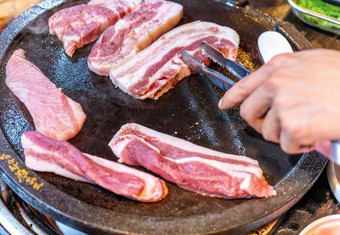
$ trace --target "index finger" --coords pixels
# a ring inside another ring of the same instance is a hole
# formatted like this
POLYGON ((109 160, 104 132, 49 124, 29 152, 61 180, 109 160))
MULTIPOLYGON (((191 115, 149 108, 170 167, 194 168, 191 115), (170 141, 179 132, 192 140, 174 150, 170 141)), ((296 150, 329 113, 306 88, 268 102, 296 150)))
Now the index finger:
POLYGON ((243 101, 255 90, 278 68, 284 66, 288 66, 293 63, 294 64, 296 60, 290 61, 286 60, 295 54, 288 53, 277 55, 270 60, 267 64, 265 64, 256 71, 249 75, 245 77, 234 85, 233 87, 226 92, 222 98, 219 103, 219 109, 228 109, 232 108, 243 101))
POLYGON ((254 90, 260 86, 263 82, 271 73, 273 69, 269 66, 264 65, 259 69, 251 74, 245 77, 234 85, 234 86, 227 91, 222 98, 219 103, 219 108, 222 109, 229 109, 235 106, 240 103, 248 97, 254 90))

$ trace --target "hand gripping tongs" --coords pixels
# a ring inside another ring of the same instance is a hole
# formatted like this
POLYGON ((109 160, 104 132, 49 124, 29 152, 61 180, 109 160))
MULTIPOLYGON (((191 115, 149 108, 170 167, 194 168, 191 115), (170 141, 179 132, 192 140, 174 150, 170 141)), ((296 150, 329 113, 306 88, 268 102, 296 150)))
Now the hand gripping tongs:
MULTIPOLYGON (((235 83, 235 82, 222 74, 218 72, 207 67, 202 63, 189 54, 187 51, 183 50, 182 53, 182 59, 185 63, 187 65, 193 70, 197 72, 201 75, 205 75, 212 83, 221 89, 226 91, 232 87, 235 83)), ((206 42, 202 42, 200 45, 200 48, 203 54, 219 65, 227 69, 231 73, 238 79, 242 79, 245 76, 249 75, 250 71, 245 68, 242 64, 233 61, 226 58, 223 53, 218 50, 206 42)))
MULTIPOLYGON (((258 41, 259 45, 260 53, 265 64, 268 61, 274 56, 281 53, 286 52, 293 52, 288 42, 283 36, 278 34, 277 32, 267 31, 260 36, 258 41), (273 38, 275 38, 274 43, 278 43, 277 47, 273 47, 273 45, 268 45, 273 43, 273 38), (267 39, 271 39, 272 43, 268 43, 267 39), (276 48, 275 50, 272 48, 276 48)), ((193 70, 206 77, 215 85, 221 89, 226 91, 232 87, 235 83, 235 82, 222 74, 218 72, 207 67, 202 63, 189 54, 188 52, 183 50, 182 53, 182 60, 193 70)), ((226 69, 233 74, 236 78, 241 79, 245 76, 249 75, 250 71, 246 69, 243 65, 237 62, 232 61, 226 58, 222 53, 212 46, 205 42, 200 43, 200 48, 203 54, 207 56, 215 62, 226 69)), ((340 140, 336 140, 331 142, 330 155, 330 160, 340 166, 340 140)))

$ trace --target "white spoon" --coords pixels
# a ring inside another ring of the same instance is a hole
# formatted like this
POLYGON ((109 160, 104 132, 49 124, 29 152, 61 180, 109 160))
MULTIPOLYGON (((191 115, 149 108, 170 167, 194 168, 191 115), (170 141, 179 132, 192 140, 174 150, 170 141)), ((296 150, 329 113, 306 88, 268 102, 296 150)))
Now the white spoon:
POLYGON ((290 45, 287 39, 281 34, 277 32, 273 31, 266 31, 259 36, 258 41, 258 47, 264 63, 267 63, 270 59, 276 55, 284 53, 293 53, 292 47, 290 45))

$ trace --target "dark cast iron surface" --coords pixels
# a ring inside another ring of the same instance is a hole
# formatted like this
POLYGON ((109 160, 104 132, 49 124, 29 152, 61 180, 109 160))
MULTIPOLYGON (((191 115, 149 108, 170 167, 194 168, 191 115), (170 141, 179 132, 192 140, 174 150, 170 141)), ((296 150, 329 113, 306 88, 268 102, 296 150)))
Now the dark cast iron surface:
MULTIPOLYGON (((88 70, 86 60, 93 43, 77 51, 74 58, 67 57, 63 51, 61 42, 54 36, 49 35, 47 20, 54 12, 65 7, 86 2, 84 1, 53 1, 45 0, 13 21, 0 36, 0 89, 1 93, 0 116, 1 125, 0 150, 11 157, 0 161, 1 176, 18 195, 38 210, 64 223, 88 232, 116 233, 199 234, 228 232, 237 233, 251 230, 270 221, 285 212, 305 194, 319 176, 327 161, 320 155, 314 152, 302 155, 287 155, 280 150, 279 146, 265 141, 239 117, 238 108, 224 112, 217 108, 217 102, 223 93, 200 76, 189 76, 157 101, 148 100, 144 101, 135 100, 112 85, 108 78, 95 75, 88 70), (26 51, 27 59, 36 65, 67 95, 81 104, 87 116, 87 120, 81 132, 70 142, 82 151, 112 160, 117 160, 107 145, 110 139, 123 123, 136 122, 162 132, 188 140, 200 145, 224 152, 246 155, 258 160, 270 184, 274 185, 278 193, 276 197, 257 199, 233 200, 205 197, 179 188, 168 182, 170 193, 166 199, 157 203, 142 203, 123 198, 94 185, 74 181, 49 173, 34 172, 24 166, 24 158, 20 141, 21 134, 25 131, 34 129, 32 120, 26 108, 9 90, 5 84, 5 66, 13 51, 21 47, 26 51), (36 177, 38 183, 45 183, 39 190, 34 189, 29 183, 21 182, 17 170, 13 170, 11 163, 17 164, 18 169, 27 171, 30 177, 36 177)), ((227 6, 212 0, 201 1, 179 0, 184 7, 184 16, 180 24, 197 20, 209 21, 232 27, 239 33, 241 40, 238 59, 249 69, 253 71, 262 64, 257 49, 257 37, 264 31, 276 28, 288 36, 297 50, 310 48, 308 41, 292 27, 275 19, 262 14, 248 7, 244 8, 227 6)))

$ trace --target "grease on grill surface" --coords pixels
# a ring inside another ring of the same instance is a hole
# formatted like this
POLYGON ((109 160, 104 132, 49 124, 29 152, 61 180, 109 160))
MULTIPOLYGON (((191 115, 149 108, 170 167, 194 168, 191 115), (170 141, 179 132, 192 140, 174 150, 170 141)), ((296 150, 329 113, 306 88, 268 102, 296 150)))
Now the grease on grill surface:
MULTIPOLYGON (((88 45, 78 50, 72 60, 65 55, 62 45, 55 36, 49 36, 47 23, 48 17, 61 8, 85 2, 79 0, 66 2, 62 5, 46 12, 33 19, 35 11, 41 13, 41 8, 36 8, 31 11, 32 15, 27 15, 14 25, 20 28, 20 32, 11 36, 6 42, 0 42, 6 46, 6 51, 3 55, 0 68, 1 100, 6 100, 7 107, 1 101, 1 124, 7 139, 20 157, 25 158, 21 152, 20 135, 14 136, 10 133, 22 133, 26 130, 33 129, 33 124, 26 109, 8 89, 4 83, 6 62, 15 49, 22 48, 26 51, 27 59, 39 67, 45 75, 62 88, 66 95, 81 103, 88 118, 79 134, 69 142, 84 152, 112 160, 117 160, 107 145, 109 141, 122 125, 128 122, 135 122, 165 133, 189 140, 198 145, 229 153, 242 154, 255 158, 259 161, 267 180, 271 185, 290 177, 292 169, 298 165, 299 156, 288 156, 281 151, 279 146, 265 141, 240 118, 238 108, 222 112, 216 106, 223 93, 199 76, 191 76, 181 81, 175 88, 161 97, 158 101, 148 100, 142 101, 134 99, 113 86, 108 78, 98 76, 88 71, 86 60, 93 44, 88 45), (17 117, 21 121, 12 124, 17 117), (28 24, 22 31, 20 26, 28 24), (14 114, 8 110, 15 110, 14 114), (8 47, 7 42, 11 42, 8 47)), ((121 232, 135 232, 139 228, 146 229, 145 234, 160 230, 175 233, 192 231, 206 233, 227 229, 234 225, 240 227, 254 220, 253 215, 245 213, 231 213, 249 206, 256 212, 263 210, 262 199, 240 200, 230 200, 202 196, 182 189, 168 182, 169 196, 161 202, 150 204, 136 202, 116 195, 97 186, 71 180, 49 173, 38 173, 50 183, 45 185, 48 190, 58 193, 53 195, 47 194, 33 195, 49 202, 56 198, 50 205, 38 205, 42 210, 46 210, 55 215, 54 204, 61 212, 60 216, 69 221, 70 214, 80 220, 83 227, 88 225, 88 215, 99 229, 116 229, 121 232), (153 220, 161 220, 168 221, 176 230, 168 226, 159 227, 153 220), (85 208, 89 215, 78 214, 85 208), (153 217, 142 221, 144 215, 153 217), (78 203, 71 205, 65 201, 72 201, 78 203), (182 220, 189 222, 183 226, 182 220), (116 213, 120 216, 108 216, 116 213), (51 183, 55 187, 48 188, 51 183), (129 219, 129 223, 121 223, 129 219), (181 221, 174 225, 173 221, 181 221), (81 205, 77 210, 72 209, 81 205), (67 196, 59 191, 65 192, 67 196)), ((259 34, 269 29, 261 25, 262 20, 268 23, 266 18, 259 18, 257 14, 244 13, 242 9, 232 9, 226 6, 218 8, 215 1, 197 1, 197 4, 192 4, 192 0, 182 0, 185 14, 181 24, 200 19, 233 27, 240 35, 241 41, 238 59, 253 72, 261 63, 256 48, 256 40, 259 34)), ((48 9, 56 5, 55 1, 46 1, 42 6, 48 9)), ((279 195, 276 199, 279 205, 283 200, 279 195)))

